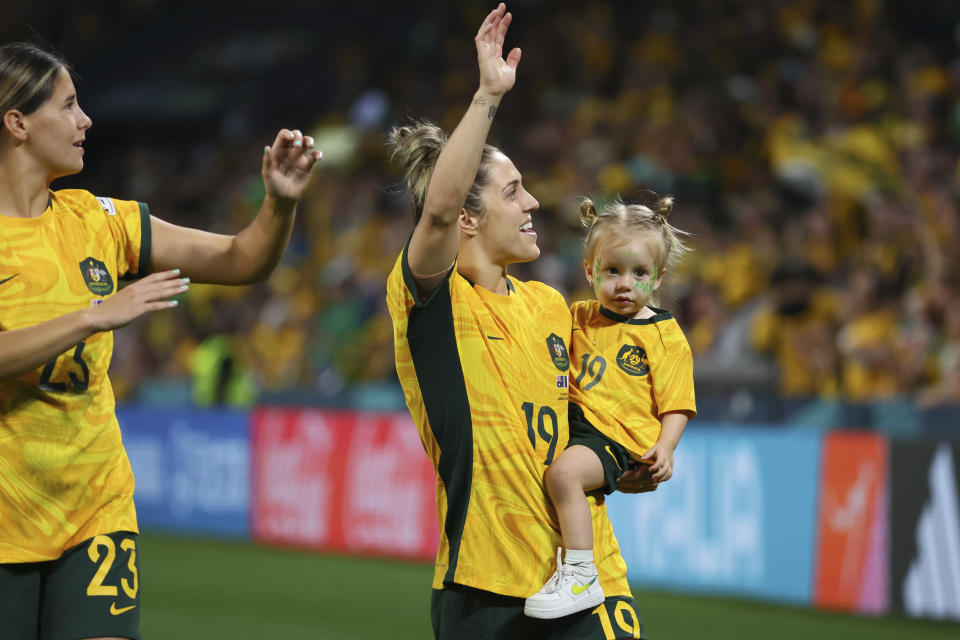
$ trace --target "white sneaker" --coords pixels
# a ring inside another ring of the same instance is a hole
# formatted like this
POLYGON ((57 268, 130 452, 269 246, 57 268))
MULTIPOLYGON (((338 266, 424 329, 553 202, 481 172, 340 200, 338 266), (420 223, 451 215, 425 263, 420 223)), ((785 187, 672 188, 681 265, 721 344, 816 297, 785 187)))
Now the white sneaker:
POLYGON ((561 565, 558 553, 558 569, 546 584, 535 594, 525 600, 524 614, 533 618, 548 619, 563 617, 582 610, 595 607, 604 601, 605 596, 599 581, 599 577, 595 569, 591 574, 582 574, 570 565, 561 565))

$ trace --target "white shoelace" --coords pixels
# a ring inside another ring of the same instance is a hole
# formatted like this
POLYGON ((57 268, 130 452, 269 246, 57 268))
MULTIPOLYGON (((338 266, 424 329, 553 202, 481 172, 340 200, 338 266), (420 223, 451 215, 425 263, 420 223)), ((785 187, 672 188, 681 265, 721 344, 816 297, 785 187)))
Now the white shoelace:
POLYGON ((561 550, 559 547, 557 553, 557 568, 555 572, 544 586, 545 587, 541 590, 546 593, 554 593, 559 589, 563 576, 563 568, 561 550))

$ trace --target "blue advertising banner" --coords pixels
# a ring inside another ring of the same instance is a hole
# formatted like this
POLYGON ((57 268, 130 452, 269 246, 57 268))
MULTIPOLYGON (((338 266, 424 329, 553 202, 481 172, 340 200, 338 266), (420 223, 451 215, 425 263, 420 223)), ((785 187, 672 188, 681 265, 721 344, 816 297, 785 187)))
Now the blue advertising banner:
POLYGON ((130 459, 136 483, 134 496, 140 528, 195 534, 210 534, 235 538, 250 538, 250 462, 249 413, 234 411, 165 411, 153 409, 123 408, 117 410, 125 448, 130 459))
POLYGON ((808 605, 812 596, 820 436, 817 432, 776 429, 752 429, 694 425, 685 432, 675 455, 675 476, 652 493, 631 495, 615 494, 608 501, 609 513, 628 568, 628 578, 636 584, 750 597, 808 605))

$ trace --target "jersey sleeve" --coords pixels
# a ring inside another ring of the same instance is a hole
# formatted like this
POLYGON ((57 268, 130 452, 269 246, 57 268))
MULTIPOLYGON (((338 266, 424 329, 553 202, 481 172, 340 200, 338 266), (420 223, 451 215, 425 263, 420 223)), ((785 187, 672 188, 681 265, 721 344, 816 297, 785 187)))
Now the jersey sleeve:
POLYGON ((113 236, 116 241, 118 275, 121 280, 137 279, 150 273, 151 253, 151 233, 149 209, 146 203, 134 201, 127 201, 106 197, 97 197, 113 236))
POLYGON ((692 353, 687 341, 678 326, 662 335, 664 353, 651 368, 653 391, 656 402, 656 413, 659 419, 666 413, 681 411, 690 413, 691 417, 696 414, 696 410, 693 375, 693 362, 692 353))
POLYGON ((450 277, 455 270, 455 263, 451 268, 447 275, 426 298, 420 296, 415 279, 409 265, 407 252, 409 244, 408 240, 388 277, 387 284, 387 306, 392 317, 395 330, 400 334, 405 335, 409 317, 414 308, 423 308, 435 303, 441 290, 449 287, 450 277))

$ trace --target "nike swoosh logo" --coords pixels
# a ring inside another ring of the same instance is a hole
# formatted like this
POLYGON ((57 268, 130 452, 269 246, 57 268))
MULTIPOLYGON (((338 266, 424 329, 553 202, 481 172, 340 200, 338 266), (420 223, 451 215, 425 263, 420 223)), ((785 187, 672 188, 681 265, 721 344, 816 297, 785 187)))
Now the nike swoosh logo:
POLYGON ((117 608, 115 603, 111 603, 109 611, 111 615, 119 615, 126 612, 136 608, 137 605, 133 605, 121 608, 117 608))
POLYGON ((492 336, 488 335, 487 338, 493 340, 498 340, 502 341, 505 339, 501 337, 492 336))
POLYGON ((18 273, 11 276, 2 280, 0 280, 0 285, 1 285, 11 280, 19 275, 19 273, 18 273))
POLYGON ((574 595, 578 595, 589 588, 598 578, 596 575, 590 582, 585 585, 573 584, 571 588, 574 595))

